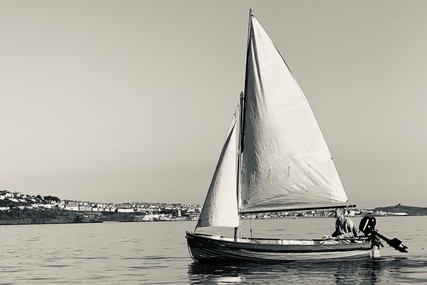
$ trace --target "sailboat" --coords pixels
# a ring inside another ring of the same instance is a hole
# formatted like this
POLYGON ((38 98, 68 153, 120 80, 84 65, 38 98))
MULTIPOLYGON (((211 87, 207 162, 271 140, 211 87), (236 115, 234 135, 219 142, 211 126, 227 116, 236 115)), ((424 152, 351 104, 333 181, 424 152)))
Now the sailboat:
POLYGON ((249 238, 239 235, 240 215, 261 213, 341 208, 348 207, 348 200, 329 150, 304 93, 295 79, 285 61, 261 25, 250 11, 249 20, 245 83, 244 90, 241 94, 238 109, 234 116, 223 147, 198 221, 194 232, 187 232, 186 237, 190 255, 194 260, 202 262, 233 261, 294 261, 303 260, 353 258, 372 254, 373 250, 377 249, 369 239, 363 238, 341 241, 325 239, 291 239, 249 238), (229 237, 199 233, 198 229, 205 227, 227 227, 234 228, 234 234, 229 237))

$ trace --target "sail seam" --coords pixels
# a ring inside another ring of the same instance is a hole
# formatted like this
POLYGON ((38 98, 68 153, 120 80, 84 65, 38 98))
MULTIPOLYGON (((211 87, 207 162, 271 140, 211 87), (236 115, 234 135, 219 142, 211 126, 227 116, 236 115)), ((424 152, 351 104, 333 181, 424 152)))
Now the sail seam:
POLYGON ((274 115, 279 116, 288 112, 301 106, 307 105, 308 103, 308 101, 306 100, 302 102, 292 106, 288 108, 276 113, 276 114, 274 115))
POLYGON ((293 156, 294 159, 298 158, 307 157, 313 155, 314 155, 318 152, 308 152, 310 153, 305 153, 293 156))
POLYGON ((264 67, 269 65, 275 62, 282 62, 282 58, 280 57, 276 58, 275 58, 266 62, 261 65, 260 66, 260 67, 264 67))

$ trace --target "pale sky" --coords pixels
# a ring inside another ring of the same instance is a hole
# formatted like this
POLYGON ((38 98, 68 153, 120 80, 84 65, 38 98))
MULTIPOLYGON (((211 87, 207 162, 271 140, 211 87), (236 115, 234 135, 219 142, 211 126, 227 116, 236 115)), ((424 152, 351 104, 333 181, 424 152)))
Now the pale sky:
POLYGON ((173 202, 202 204, 204 199, 244 81, 248 12, 250 8, 284 57, 308 98, 326 140, 351 203, 365 208, 398 204, 427 206, 426 182, 427 162, 427 36, 427 1, 300 1, 201 1, 197 0, 145 1, 112 0, 82 1, 0 1, 0 189, 30 194, 53 195, 58 198, 106 202, 173 202))

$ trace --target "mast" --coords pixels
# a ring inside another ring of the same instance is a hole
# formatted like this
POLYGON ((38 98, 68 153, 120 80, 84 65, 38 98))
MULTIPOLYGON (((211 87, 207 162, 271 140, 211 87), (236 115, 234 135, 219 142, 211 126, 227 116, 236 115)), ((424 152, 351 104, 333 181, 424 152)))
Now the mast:
MULTIPOLYGON (((238 148, 237 155, 237 185, 236 189, 237 201, 237 205, 238 213, 240 213, 240 200, 241 178, 241 165, 242 161, 241 158, 243 151, 244 128, 245 124, 245 93, 241 91, 240 98, 240 111, 238 121, 238 143, 237 150, 238 148)), ((247 80, 247 73, 249 60, 248 59, 250 48, 251 35, 252 23, 251 19, 252 15, 252 9, 249 9, 248 25, 247 48, 245 70, 245 77, 244 90, 246 90, 247 80)), ((239 227, 234 227, 234 240, 237 240, 239 227)))
POLYGON ((247 46, 246 59, 245 70, 244 91, 242 92, 241 105, 241 115, 240 120, 241 130, 239 134, 240 135, 239 144, 239 154, 243 153, 243 147, 244 149, 243 141, 244 143, 245 123, 245 114, 246 92, 247 90, 248 78, 249 60, 248 60, 250 53, 251 36, 252 24, 252 9, 249 9, 248 29, 247 36, 247 46))

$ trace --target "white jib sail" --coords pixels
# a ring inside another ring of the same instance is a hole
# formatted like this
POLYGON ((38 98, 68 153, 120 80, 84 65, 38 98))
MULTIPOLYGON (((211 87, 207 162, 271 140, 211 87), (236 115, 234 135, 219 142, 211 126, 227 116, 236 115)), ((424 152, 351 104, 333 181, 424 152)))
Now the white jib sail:
POLYGON ((281 56, 266 33, 255 18, 251 16, 250 38, 249 43, 247 75, 245 90, 245 118, 242 161, 241 212, 262 211, 268 211, 329 206, 346 203, 347 198, 330 153, 306 98, 281 56))
POLYGON ((200 217, 197 224, 197 227, 219 226, 222 227, 239 227, 239 222, 237 196, 237 152, 236 148, 237 144, 237 129, 235 120, 233 120, 218 162, 206 197, 200 217))

